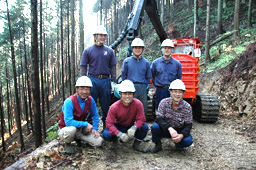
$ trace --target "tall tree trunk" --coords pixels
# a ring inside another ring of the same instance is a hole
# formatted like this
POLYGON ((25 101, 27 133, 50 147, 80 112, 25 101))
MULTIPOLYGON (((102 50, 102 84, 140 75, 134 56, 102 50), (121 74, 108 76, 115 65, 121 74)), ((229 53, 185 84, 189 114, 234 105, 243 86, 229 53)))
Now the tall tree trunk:
POLYGON ((79 31, 80 35, 79 38, 80 42, 79 51, 80 52, 78 56, 82 56, 82 55, 84 48, 84 28, 83 13, 83 0, 79 0, 79 31))
MULTIPOLYGON (((50 113, 49 98, 49 91, 50 93, 49 86, 50 86, 49 83, 49 71, 50 69, 48 64, 49 64, 48 58, 49 54, 50 53, 46 53, 46 50, 44 50, 45 54, 44 56, 45 58, 44 62, 45 61, 46 61, 45 72, 45 80, 46 88, 45 86, 46 91, 45 89, 46 93, 46 103, 48 115, 50 113)), ((46 43, 47 45, 46 39, 46 35, 44 32, 44 49, 47 49, 46 46, 47 48, 46 43)), ((51 50, 49 51, 53 50, 52 49, 51 45, 49 45, 51 50)))
POLYGON ((210 60, 209 50, 210 44, 209 40, 210 34, 210 0, 207 0, 207 10, 206 25, 206 32, 205 41, 206 45, 205 50, 205 65, 207 66, 210 60))
POLYGON ((22 94, 20 95, 23 95, 24 106, 24 110, 27 123, 26 126, 27 124, 27 129, 28 133, 30 133, 29 124, 28 108, 27 102, 26 89, 26 85, 25 80, 23 74, 24 73, 23 68, 23 59, 22 55, 20 55, 21 67, 21 71, 22 81, 21 86, 22 84, 22 94))
POLYGON ((238 30, 234 33, 234 39, 237 40, 239 35, 239 12, 240 4, 240 0, 235 0, 235 4, 234 19, 234 30, 238 30))
POLYGON ((24 54, 25 64, 26 80, 28 91, 27 95, 28 93, 29 105, 30 121, 31 130, 32 128, 32 132, 34 135, 33 120, 33 115, 32 102, 31 91, 30 78, 28 68, 27 54, 26 43, 25 26, 24 24, 25 20, 24 22, 24 17, 22 17, 23 23, 22 21, 23 27, 23 38, 24 54))
POLYGON ((44 91, 44 69, 43 62, 44 64, 43 57, 43 34, 42 36, 43 32, 43 19, 42 15, 43 11, 42 6, 42 0, 40 0, 40 63, 41 79, 41 96, 42 110, 42 114, 41 112, 42 118, 42 125, 43 139, 47 138, 46 137, 46 133, 45 118, 45 103, 44 94, 45 96, 44 91))
POLYGON ((11 131, 11 114, 10 109, 9 94, 9 81, 8 66, 8 59, 6 56, 6 87, 7 101, 7 108, 8 122, 8 131, 10 136, 12 136, 11 131))
POLYGON ((37 14, 37 0, 31 0, 31 4, 32 24, 32 31, 31 29, 32 37, 31 42, 32 68, 33 66, 32 72, 33 84, 32 82, 33 99, 34 119, 34 130, 35 146, 38 147, 42 144, 41 122, 40 100, 40 93, 39 88, 40 90, 39 81, 40 83, 39 76, 39 69, 38 62, 39 64, 38 49, 38 31, 37 27, 38 23, 37 14))
POLYGON ((252 27, 252 21, 251 23, 252 19, 251 15, 252 11, 252 0, 249 0, 248 9, 248 18, 247 25, 248 27, 252 27))
POLYGON ((197 0, 194 0, 194 37, 196 37, 196 33, 197 19, 197 0))
POLYGON ((63 4, 62 0, 60 0, 61 14, 61 60, 62 64, 61 62, 62 70, 61 74, 62 76, 61 75, 62 83, 62 97, 64 103, 65 100, 65 92, 64 77, 64 54, 63 49, 64 51, 63 38, 63 4))
POLYGON ((1 124, 1 131, 2 145, 2 149, 5 153, 6 150, 4 137, 5 129, 4 113, 3 109, 2 100, 2 82, 0 82, 0 110, 1 124))
POLYGON ((100 25, 102 25, 102 23, 103 19, 102 21, 103 15, 103 0, 100 0, 100 25))
POLYGON ((57 52, 56 63, 55 72, 54 76, 55 74, 55 80, 56 78, 55 83, 56 81, 55 88, 55 92, 57 91, 59 95, 60 93, 60 82, 59 84, 60 80, 60 42, 59 44, 60 40, 60 31, 59 22, 57 25, 57 52))
POLYGON ((165 17, 164 12, 164 7, 165 5, 164 0, 161 0, 161 21, 164 28, 164 15, 165 17))
POLYGON ((218 32, 219 34, 223 34, 224 33, 222 21, 222 0, 218 0, 218 32))
POLYGON ((14 110, 14 105, 12 95, 12 90, 11 89, 12 89, 10 85, 10 95, 11 107, 11 128, 15 127, 14 126, 14 124, 16 124, 15 116, 14 113, 15 115, 14 110))
POLYGON ((12 57, 13 73, 15 90, 16 106, 17 111, 15 115, 16 119, 16 123, 18 130, 20 140, 21 148, 22 152, 24 149, 24 144, 22 132, 21 121, 20 114, 21 116, 20 109, 20 101, 18 93, 17 81, 16 68, 16 63, 15 58, 14 47, 12 35, 11 26, 9 11, 8 4, 8 0, 6 0, 7 8, 7 14, 8 22, 10 37, 11 49, 12 57))
MULTIPOLYGON (((114 27, 115 27, 114 30, 119 30, 118 29, 118 19, 117 4, 117 0, 114 0, 114 24, 115 22, 114 27)), ((115 41, 118 37, 118 32, 116 31, 114 33, 114 39, 115 41)))
POLYGON ((72 62, 71 63, 71 84, 72 94, 75 93, 75 69, 76 71, 75 66, 76 61, 75 56, 76 56, 75 53, 75 41, 76 43, 75 38, 75 16, 74 18, 75 10, 75 3, 73 0, 71 3, 71 28, 72 26, 71 32, 72 30, 71 37, 71 58, 70 56, 71 61, 74 61, 72 62))
MULTIPOLYGON (((67 9, 67 25, 68 29, 67 27, 68 34, 67 39, 68 37, 68 44, 67 42, 68 46, 67 50, 68 52, 67 51, 68 66, 68 75, 69 77, 67 81, 69 85, 69 91, 70 89, 69 93, 71 96, 72 92, 71 77, 71 68, 70 53, 70 35, 69 37, 70 33, 70 27, 69 20, 70 22, 69 13, 70 9, 69 4, 70 6, 70 0, 68 0, 67 9)), ((71 39, 73 38, 71 35, 71 39)), ((72 8, 72 5, 71 6, 72 8)), ((72 17, 72 14, 71 15, 72 17)), ((74 61, 73 62, 74 64, 74 61)))

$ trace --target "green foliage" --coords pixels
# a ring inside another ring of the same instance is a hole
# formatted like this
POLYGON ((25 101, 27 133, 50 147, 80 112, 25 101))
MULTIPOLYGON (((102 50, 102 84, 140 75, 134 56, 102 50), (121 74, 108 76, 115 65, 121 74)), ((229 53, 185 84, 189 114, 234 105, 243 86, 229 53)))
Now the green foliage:
POLYGON ((56 139, 58 136, 58 132, 57 134, 58 128, 58 123, 57 121, 54 125, 47 129, 46 134, 47 132, 47 136, 45 140, 45 143, 48 143, 54 139, 56 139))
MULTIPOLYGON (((214 71, 214 70, 223 68, 229 64, 232 60, 239 56, 245 51, 248 44, 255 42, 256 38, 256 28, 252 27, 254 28, 242 29, 241 28, 240 35, 240 40, 234 43, 232 38, 229 38, 222 41, 218 43, 210 48, 210 54, 211 58, 213 58, 219 55, 219 59, 208 64, 207 68, 203 69, 200 70, 203 72, 209 72, 214 71)), ((204 62, 205 58, 204 53, 200 58, 200 62, 204 62)), ((224 35, 224 34, 220 36, 220 38, 226 35, 224 35)))

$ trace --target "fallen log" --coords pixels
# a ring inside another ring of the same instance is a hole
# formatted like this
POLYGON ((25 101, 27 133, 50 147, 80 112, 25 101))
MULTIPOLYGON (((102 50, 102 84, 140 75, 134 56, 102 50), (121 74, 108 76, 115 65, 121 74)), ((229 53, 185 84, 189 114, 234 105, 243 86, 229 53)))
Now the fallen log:
POLYGON ((233 30, 233 31, 225 33, 225 34, 221 36, 223 37, 220 37, 214 41, 210 44, 210 47, 224 40, 232 35, 236 32, 237 32, 237 30, 233 30))

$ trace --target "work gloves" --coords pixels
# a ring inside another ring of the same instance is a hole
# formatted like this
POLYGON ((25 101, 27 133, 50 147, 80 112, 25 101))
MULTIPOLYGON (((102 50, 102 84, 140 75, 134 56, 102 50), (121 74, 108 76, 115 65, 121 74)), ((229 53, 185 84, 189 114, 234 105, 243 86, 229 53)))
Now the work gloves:
POLYGON ((117 136, 120 140, 120 141, 125 143, 129 141, 128 140, 134 137, 135 135, 135 131, 136 133, 137 127, 136 126, 132 126, 132 127, 128 129, 127 134, 122 132, 119 132, 117 136))
POLYGON ((120 141, 124 143, 128 142, 129 138, 127 134, 125 133, 119 132, 117 136, 120 140, 120 141))
POLYGON ((135 126, 131 126, 133 127, 129 128, 127 132, 129 137, 130 138, 134 137, 135 133, 137 129, 137 127, 135 126))

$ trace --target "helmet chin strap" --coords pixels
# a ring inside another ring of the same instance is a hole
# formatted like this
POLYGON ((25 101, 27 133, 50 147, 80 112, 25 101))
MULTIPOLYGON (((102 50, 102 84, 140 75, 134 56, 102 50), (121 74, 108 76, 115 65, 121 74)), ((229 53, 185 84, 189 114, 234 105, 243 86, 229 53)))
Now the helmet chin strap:
POLYGON ((95 35, 95 40, 98 45, 102 44, 97 40, 98 36, 98 34, 95 35))

